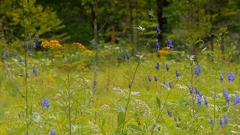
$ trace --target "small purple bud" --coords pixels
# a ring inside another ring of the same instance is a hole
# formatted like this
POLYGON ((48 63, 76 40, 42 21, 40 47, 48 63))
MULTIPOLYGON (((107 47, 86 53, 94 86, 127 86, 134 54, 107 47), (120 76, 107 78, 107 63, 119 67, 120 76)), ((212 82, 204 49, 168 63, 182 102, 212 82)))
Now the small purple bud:
POLYGON ((160 30, 158 26, 156 26, 156 30, 158 35, 160 34, 160 30))
POLYGON ((26 72, 26 78, 29 78, 28 72, 26 72))
POLYGON ((160 65, 158 62, 155 67, 157 70, 158 72, 160 65))
POLYGON ((25 49, 28 50, 29 48, 28 42, 26 42, 25 45, 25 49))
POLYGON ((202 97, 202 95, 198 89, 197 87, 195 88, 196 94, 196 95, 200 95, 198 96, 202 97))
POLYGON ((197 67, 196 65, 194 68, 194 72, 198 77, 201 73, 201 69, 199 63, 197 67))
POLYGON ((35 36, 35 37, 38 42, 39 38, 38 34, 35 35, 35 36))
POLYGON ((160 50, 160 46, 157 40, 156 42, 156 50, 160 50))
POLYGON ((36 49, 37 47, 36 48, 36 43, 34 41, 33 46, 33 48, 36 49))
POLYGON ((223 123, 222 116, 220 116, 220 120, 219 121, 220 127, 223 127, 223 123))
POLYGON ((42 108, 46 107, 48 109, 50 106, 50 101, 45 99, 45 97, 43 101, 42 99, 40 102, 40 104, 42 108))
POLYGON ((34 66, 33 70, 33 74, 35 74, 35 76, 38 76, 38 72, 34 66))
POLYGON ((174 47, 173 46, 172 42, 168 39, 166 39, 167 43, 167 44, 170 48, 172 51, 174 47))
POLYGON ((213 126, 214 124, 214 122, 212 116, 210 116, 210 125, 213 126))
POLYGON ((208 102, 206 96, 204 96, 204 102, 206 106, 208 106, 208 102))
POLYGON ((201 105, 202 100, 201 96, 197 95, 197 103, 200 107, 201 105))
POLYGON ((178 121, 181 121, 181 117, 179 115, 178 117, 178 121))
POLYGON ((223 94, 228 105, 230 104, 230 98, 228 93, 225 87, 223 90, 223 94))
POLYGON ((170 110, 168 109, 167 108, 167 112, 170 117, 172 117, 172 114, 170 110))
POLYGON ((172 89, 172 84, 173 83, 169 82, 169 88, 172 89))
POLYGON ((237 106, 240 102, 240 95, 236 94, 234 97, 234 105, 237 106))
POLYGON ((176 77, 179 78, 180 78, 180 75, 176 69, 176 77))
POLYGON ((157 83, 158 79, 156 76, 155 77, 154 75, 154 79, 157 83))
POLYGON ((234 79, 234 74, 232 72, 228 72, 228 81, 230 82, 234 82, 235 78, 234 79))
POLYGON ((8 58, 9 57, 9 53, 10 52, 6 51, 5 56, 6 57, 8 58))
POLYGON ((174 121, 177 121, 177 119, 175 115, 174 116, 174 121))
POLYGON ((194 92, 192 88, 192 87, 188 88, 190 89, 190 93, 193 97, 194 94, 194 92))
POLYGON ((23 61, 21 55, 19 58, 19 62, 22 62, 23 61))
POLYGON ((29 32, 28 36, 28 40, 31 40, 31 36, 29 32))
POLYGON ((51 130, 51 135, 57 135, 55 131, 53 130, 51 130))
POLYGON ((148 76, 148 77, 149 82, 153 81, 152 80, 150 76, 148 76))
POLYGON ((168 64, 166 64, 166 70, 169 71, 169 69, 170 69, 168 64))
POLYGON ((225 80, 224 79, 221 71, 220 73, 220 81, 221 83, 225 80))
POLYGON ((229 123, 228 119, 226 115, 224 115, 224 124, 228 124, 229 123))
POLYGON ((163 85, 166 86, 166 82, 164 80, 163 85))
POLYGON ((17 55, 17 51, 15 49, 14 54, 15 58, 17 55))
POLYGON ((124 54, 124 60, 128 60, 129 62, 130 58, 130 57, 127 52, 124 54))

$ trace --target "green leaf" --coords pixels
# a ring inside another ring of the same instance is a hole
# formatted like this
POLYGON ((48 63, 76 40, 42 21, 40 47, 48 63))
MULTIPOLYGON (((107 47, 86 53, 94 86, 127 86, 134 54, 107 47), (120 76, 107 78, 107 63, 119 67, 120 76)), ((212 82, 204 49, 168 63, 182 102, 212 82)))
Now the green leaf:
POLYGON ((120 112, 119 111, 118 118, 118 127, 119 127, 124 124, 125 120, 125 115, 124 114, 126 113, 120 112))
POLYGON ((131 124, 127 126, 130 130, 141 132, 144 132, 142 129, 135 125, 131 124))
POLYGON ((159 108, 161 107, 161 103, 159 98, 158 97, 157 95, 156 97, 156 101, 159 108))
POLYGON ((117 110, 118 112, 122 112, 125 113, 126 111, 126 109, 122 106, 119 104, 114 104, 117 106, 117 110))

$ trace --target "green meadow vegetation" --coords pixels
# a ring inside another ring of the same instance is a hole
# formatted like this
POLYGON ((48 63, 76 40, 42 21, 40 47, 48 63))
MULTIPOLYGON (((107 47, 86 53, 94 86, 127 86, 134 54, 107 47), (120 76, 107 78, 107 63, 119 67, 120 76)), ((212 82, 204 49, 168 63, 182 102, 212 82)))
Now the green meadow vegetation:
MULTIPOLYGON (((82 36, 84 44, 78 41, 74 41, 79 33, 70 38, 63 32, 57 31, 65 28, 51 8, 44 8, 36 3, 46 5, 46 1, 20 1, 11 13, 4 10, 12 7, 12 2, 0 0, 0 19, 2 55, 0 65, 0 135, 159 135, 225 135, 240 134, 240 72, 238 42, 231 38, 232 28, 224 27, 208 31, 210 25, 199 20, 200 24, 195 22, 178 24, 180 29, 173 28, 172 33, 157 24, 156 13, 152 10, 141 12, 144 17, 148 16, 150 20, 139 19, 141 25, 134 26, 132 32, 140 37, 128 40, 119 34, 120 28, 115 28, 108 29, 105 35, 97 30, 98 23, 96 18, 99 5, 99 14, 107 8, 116 11, 109 4, 104 8, 103 3, 89 0, 79 1, 86 10, 86 15, 93 14, 93 35, 91 40, 88 34, 82 36), (111 35, 110 41, 104 41, 106 35, 111 35), (190 29, 194 27, 201 30, 190 29), (17 27, 22 31, 17 31, 17 27)), ((166 4, 166 12, 173 8, 172 4, 180 2, 178 1, 166 4)), ((173 22, 169 22, 169 28, 176 23, 180 17, 173 22)), ((199 19, 204 11, 199 10, 199 19)), ((171 13, 177 17, 177 10, 171 13)), ((197 4, 207 4, 203 0, 197 4)), ((64 11, 71 11, 67 8, 63 7, 64 11)), ((124 4, 117 0, 118 5, 124 4)), ((230 1, 229 7, 235 2, 230 1)), ((147 4, 138 7, 144 8, 147 4)), ((147 1, 141 0, 140 2, 144 3, 147 1)), ((86 26, 83 30, 90 28, 86 26)), ((185 9, 181 9, 185 14, 185 9)), ((124 14, 126 12, 119 10, 124 14)), ((84 22, 81 27, 85 26, 84 22)))

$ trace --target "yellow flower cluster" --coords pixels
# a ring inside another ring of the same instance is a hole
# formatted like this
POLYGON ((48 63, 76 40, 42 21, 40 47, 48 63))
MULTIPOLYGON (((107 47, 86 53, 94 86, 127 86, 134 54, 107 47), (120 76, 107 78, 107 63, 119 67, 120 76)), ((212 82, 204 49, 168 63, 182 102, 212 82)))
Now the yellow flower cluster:
POLYGON ((47 75, 46 77, 49 82, 54 82, 52 83, 56 82, 50 75, 47 75))
POLYGON ((61 65, 63 67, 71 67, 71 65, 72 64, 69 63, 61 65))
POLYGON ((46 49, 54 50, 62 48, 62 45, 58 42, 60 41, 54 40, 50 40, 49 42, 47 41, 42 42, 41 45, 43 48, 48 48, 46 49))
POLYGON ((88 54, 92 54, 94 53, 90 50, 85 50, 84 53, 88 54))
POLYGON ((85 46, 80 43, 76 42, 74 42, 73 45, 77 45, 78 47, 79 48, 85 50, 86 49, 85 46))
POLYGON ((77 50, 83 52, 87 54, 93 54, 93 52, 92 51, 87 49, 83 44, 76 42, 74 42, 74 43, 66 45, 64 45, 64 48, 69 51, 73 51, 72 50, 76 51, 77 50))

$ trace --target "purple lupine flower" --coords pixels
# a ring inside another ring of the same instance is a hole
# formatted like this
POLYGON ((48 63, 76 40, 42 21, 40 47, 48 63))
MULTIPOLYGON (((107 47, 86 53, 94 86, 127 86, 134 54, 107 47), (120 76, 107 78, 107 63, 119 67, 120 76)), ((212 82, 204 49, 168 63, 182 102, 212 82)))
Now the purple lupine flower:
POLYGON ((156 30, 158 35, 160 34, 160 30, 158 26, 156 26, 156 30))
POLYGON ((180 78, 180 75, 176 69, 176 77, 179 78, 180 78))
POLYGON ((234 105, 237 106, 240 102, 240 95, 236 94, 234 97, 234 105))
POLYGON ((177 121, 177 119, 175 115, 174 116, 174 121, 177 121))
POLYGON ((167 44, 170 48, 172 50, 174 48, 172 42, 168 39, 166 39, 167 43, 167 44))
POLYGON ((21 56, 19 58, 19 62, 22 62, 23 60, 21 56))
POLYGON ((206 96, 204 96, 204 102, 206 106, 208 106, 208 102, 206 96))
POLYGON ((152 80, 150 76, 148 76, 148 81, 151 82, 152 80))
POLYGON ((230 82, 234 82, 235 78, 234 79, 234 74, 232 72, 228 72, 228 81, 230 82))
POLYGON ((199 64, 198 65, 194 67, 194 72, 198 77, 201 73, 201 68, 199 64))
POLYGON ((130 58, 130 57, 128 53, 126 53, 128 52, 124 53, 124 60, 128 60, 129 62, 130 58))
POLYGON ((224 79, 221 71, 220 73, 220 81, 221 83, 225 80, 224 79))
POLYGON ((201 96, 197 95, 197 103, 200 107, 201 105, 202 100, 201 96))
POLYGON ((198 96, 202 97, 202 95, 198 89, 197 87, 195 88, 196 94, 196 95, 200 95, 198 96))
POLYGON ((170 117, 172 117, 172 114, 170 110, 168 109, 167 108, 167 112, 170 117))
POLYGON ((35 35, 35 36, 35 37, 38 42, 39 38, 38 34, 35 35))
POLYGON ((220 116, 220 121, 219 119, 220 127, 223 127, 223 123, 222 116, 220 116))
POLYGON ((166 70, 169 71, 169 69, 170 69, 168 64, 166 64, 166 70))
POLYGON ((154 79, 157 83, 158 79, 156 76, 155 77, 154 75, 154 79))
POLYGON ((160 50, 160 46, 157 40, 156 42, 156 50, 160 50))
POLYGON ((37 47, 36 48, 36 43, 34 41, 33 46, 33 48, 36 49, 37 47))
POLYGON ((44 108, 44 107, 49 108, 50 106, 50 101, 45 99, 45 97, 43 101, 42 99, 40 102, 41 107, 44 108))
POLYGON ((225 87, 223 90, 223 93, 226 101, 229 106, 230 103, 230 98, 228 93, 225 87))
POLYGON ((214 126, 214 122, 212 116, 210 116, 210 125, 213 126, 214 126))
POLYGON ((158 72, 160 65, 157 61, 157 63, 155 67, 157 70, 158 72))
POLYGON ((190 93, 193 97, 194 94, 194 92, 192 88, 192 87, 188 88, 190 89, 190 93))
POLYGON ((29 75, 27 71, 26 74, 26 78, 29 78, 29 75))
POLYGON ((229 122, 227 117, 225 113, 224 118, 224 124, 228 124, 229 122))
POLYGON ((171 82, 169 82, 169 88, 172 89, 172 87, 173 87, 171 82))
POLYGON ((38 72, 34 66, 33 70, 33 74, 35 74, 35 76, 38 76, 38 72))
POLYGON ((6 51, 5 56, 6 57, 8 58, 9 57, 9 53, 10 52, 6 51))
POLYGON ((179 115, 178 117, 178 121, 181 121, 181 117, 179 115))
POLYGON ((55 131, 53 130, 51 130, 51 135, 57 135, 55 131))
POLYGON ((31 34, 29 32, 28 36, 28 40, 31 40, 31 34))
POLYGON ((17 51, 15 49, 14 51, 14 55, 16 58, 17 54, 17 51))
POLYGON ((28 50, 29 48, 28 42, 26 42, 25 45, 25 49, 28 50))

